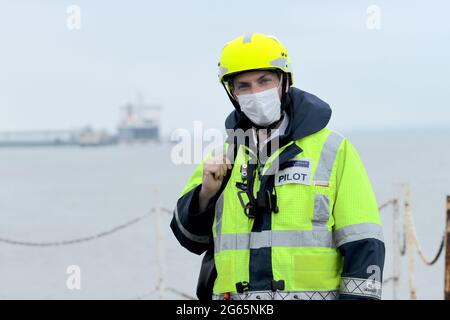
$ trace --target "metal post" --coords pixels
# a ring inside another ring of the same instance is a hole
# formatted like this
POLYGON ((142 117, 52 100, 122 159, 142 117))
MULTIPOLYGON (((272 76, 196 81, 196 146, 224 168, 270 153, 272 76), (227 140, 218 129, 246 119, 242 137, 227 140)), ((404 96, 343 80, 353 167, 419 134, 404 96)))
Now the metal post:
POLYGON ((414 258, 415 250, 415 244, 413 232, 412 227, 413 224, 412 219, 412 213, 410 197, 410 193, 409 186, 406 186, 405 197, 405 203, 404 201, 405 209, 405 219, 406 245, 406 253, 408 257, 408 271, 410 294, 410 300, 416 300, 417 296, 416 296, 415 273, 415 256, 414 258))
POLYGON ((393 281, 393 299, 396 300, 398 299, 399 286, 400 282, 400 273, 401 263, 400 250, 401 252, 400 245, 400 218, 399 199, 397 198, 393 200, 394 215, 393 228, 393 253, 394 251, 393 258, 393 274, 394 272, 393 281))
POLYGON ((450 300, 450 195, 448 195, 447 198, 446 218, 445 245, 445 250, 446 254, 445 259, 445 274, 444 295, 444 299, 446 300, 450 300))

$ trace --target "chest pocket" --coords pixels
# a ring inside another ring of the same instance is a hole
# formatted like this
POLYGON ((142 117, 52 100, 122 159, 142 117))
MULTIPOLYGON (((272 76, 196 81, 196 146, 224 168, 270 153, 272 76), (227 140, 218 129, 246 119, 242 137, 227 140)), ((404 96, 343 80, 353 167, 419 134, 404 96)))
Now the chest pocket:
POLYGON ((312 169, 313 165, 312 160, 304 158, 293 158, 286 162, 281 164, 279 170, 274 176, 274 184, 278 202, 279 210, 279 214, 272 216, 272 228, 279 230, 310 230, 312 227, 313 215, 315 203, 315 191, 313 185, 312 169))

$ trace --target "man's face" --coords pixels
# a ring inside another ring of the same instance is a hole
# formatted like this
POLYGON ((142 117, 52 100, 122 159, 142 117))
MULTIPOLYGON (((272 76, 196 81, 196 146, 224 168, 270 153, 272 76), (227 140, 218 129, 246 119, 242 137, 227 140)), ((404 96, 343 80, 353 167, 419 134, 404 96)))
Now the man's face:
MULTIPOLYGON (((267 71, 249 71, 240 74, 236 76, 233 80, 233 94, 235 97, 239 95, 256 93, 274 88, 278 86, 280 82, 278 76, 275 72, 267 71)), ((281 88, 278 92, 279 96, 280 94, 281 88)))

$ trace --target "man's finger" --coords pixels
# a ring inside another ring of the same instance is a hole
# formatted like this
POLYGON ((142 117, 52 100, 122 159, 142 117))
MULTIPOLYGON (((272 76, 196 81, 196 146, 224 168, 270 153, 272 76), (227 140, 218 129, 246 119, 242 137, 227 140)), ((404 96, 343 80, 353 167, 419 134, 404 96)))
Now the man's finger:
POLYGON ((223 175, 223 172, 221 168, 221 165, 216 164, 215 166, 214 164, 214 172, 216 180, 221 180, 223 175))
POLYGON ((210 175, 214 180, 218 179, 218 174, 216 168, 213 167, 215 166, 209 166, 205 168, 205 175, 210 175))
POLYGON ((225 156, 225 163, 227 167, 227 169, 232 170, 232 165, 230 160, 225 156))
POLYGON ((222 178, 226 176, 226 169, 225 169, 223 164, 221 164, 220 167, 221 176, 222 178))
POLYGON ((219 170, 222 177, 226 176, 226 170, 224 170, 224 165, 222 164, 219 165, 219 170))

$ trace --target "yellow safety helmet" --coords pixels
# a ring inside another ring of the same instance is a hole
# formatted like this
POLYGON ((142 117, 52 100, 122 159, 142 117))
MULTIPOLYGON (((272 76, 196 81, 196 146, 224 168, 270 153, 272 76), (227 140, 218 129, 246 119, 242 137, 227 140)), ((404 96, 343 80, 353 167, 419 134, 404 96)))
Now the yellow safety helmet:
POLYGON ((278 69, 285 73, 289 74, 290 84, 293 85, 293 78, 291 62, 287 51, 283 44, 274 36, 256 33, 241 36, 229 42, 223 47, 219 64, 219 81, 225 85, 227 90, 230 92, 230 87, 227 80, 229 76, 240 72, 258 69, 278 69))

